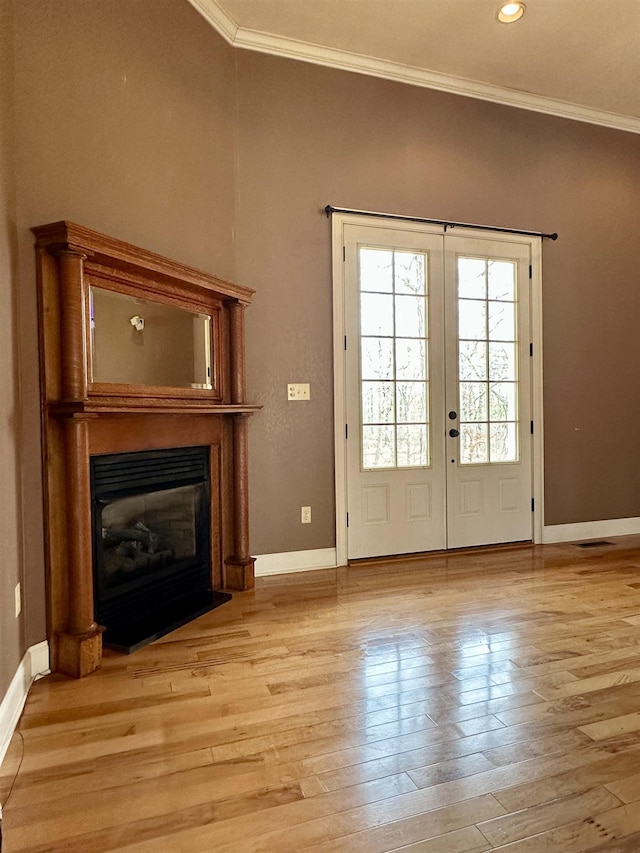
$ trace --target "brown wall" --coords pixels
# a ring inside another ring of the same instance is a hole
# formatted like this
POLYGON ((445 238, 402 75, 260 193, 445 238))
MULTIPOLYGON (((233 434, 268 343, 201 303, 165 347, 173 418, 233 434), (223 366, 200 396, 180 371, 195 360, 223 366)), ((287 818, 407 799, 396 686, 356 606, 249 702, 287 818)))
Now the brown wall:
POLYGON ((234 131, 235 77, 233 52, 185 0, 89 0, 15 0, 15 16, 19 140, 18 183, 21 229, 65 218, 225 277, 233 279, 234 131))
POLYGON ((17 255, 15 221, 15 202, 13 116, 12 88, 11 5, 5 0, 0 0, 0 306, 0 481, 2 492, 0 525, 0 698, 4 694, 26 649, 24 641, 24 613, 16 620, 14 610, 14 587, 23 581, 21 551, 22 521, 19 458, 18 362, 17 345, 15 334, 17 303, 17 255))
MULTIPOLYGON (((188 3, 171 0, 102 0, 98 3, 67 0, 13 0, 15 53, 17 222, 20 286, 20 346, 22 357, 22 428, 24 504, 28 509, 24 550, 26 647, 45 638, 45 605, 43 561, 35 278, 32 226, 67 219, 228 278, 234 278, 233 205, 235 71, 233 52, 188 3)), ((0 606, 13 610, 13 582, 10 576, 11 595, 0 606)), ((2 584, 6 584, 6 570, 1 567, 2 584)))
POLYGON ((325 204, 560 233, 559 241, 543 243, 546 476, 546 524, 554 524, 640 515, 640 398, 635 391, 640 362, 636 325, 640 310, 640 239, 640 140, 638 136, 404 85, 240 51, 238 55, 239 127, 237 226, 237 272, 240 280, 257 289, 255 305, 248 313, 249 396, 266 406, 250 427, 252 548, 259 553, 332 546, 334 542, 332 414, 332 320, 330 224, 321 212, 325 204), (310 403, 287 403, 286 382, 310 381, 310 403), (300 505, 312 504, 313 525, 299 525, 300 505))

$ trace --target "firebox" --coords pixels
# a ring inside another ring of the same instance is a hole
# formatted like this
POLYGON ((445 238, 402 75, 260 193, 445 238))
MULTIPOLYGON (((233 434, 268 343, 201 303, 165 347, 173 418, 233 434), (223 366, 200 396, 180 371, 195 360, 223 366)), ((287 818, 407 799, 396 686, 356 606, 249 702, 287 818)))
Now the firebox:
POLYGON ((211 503, 208 447, 186 447, 92 456, 90 461, 93 534, 94 598, 96 620, 106 628, 102 642, 107 646, 130 653, 230 599, 230 595, 212 590, 211 553, 211 503))

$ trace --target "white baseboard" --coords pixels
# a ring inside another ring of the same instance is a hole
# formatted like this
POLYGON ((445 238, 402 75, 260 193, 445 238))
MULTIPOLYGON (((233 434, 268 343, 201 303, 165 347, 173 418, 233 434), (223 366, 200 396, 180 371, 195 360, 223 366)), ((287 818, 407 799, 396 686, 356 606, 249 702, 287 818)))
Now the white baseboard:
POLYGON ((640 517, 611 519, 587 522, 556 525, 544 526, 542 530, 542 543, 547 544, 571 541, 579 541, 597 538, 621 536, 635 534, 640 534, 640 517))
POLYGON ((49 673, 49 646, 46 640, 29 648, 25 654, 0 704, 0 765, 3 761, 24 706, 30 688, 35 679, 49 673))
POLYGON ((336 548, 331 548, 268 554, 256 556, 255 571, 255 577, 331 568, 335 568, 337 564, 336 548))
MULTIPOLYGON (((587 522, 543 526, 541 544, 548 544, 636 534, 640 534, 640 516, 631 518, 610 519, 587 522)), ((335 548, 309 550, 267 554, 256 556, 255 577, 332 568, 337 567, 337 552, 335 548)))

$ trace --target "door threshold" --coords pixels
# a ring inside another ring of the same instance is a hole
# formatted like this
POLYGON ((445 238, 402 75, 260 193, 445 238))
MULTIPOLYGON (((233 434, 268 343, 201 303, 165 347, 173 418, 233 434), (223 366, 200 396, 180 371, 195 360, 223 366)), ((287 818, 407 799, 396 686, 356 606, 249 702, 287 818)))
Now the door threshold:
POLYGON ((456 556, 468 554, 488 553, 498 551, 520 550, 534 546, 532 540, 524 540, 513 542, 481 545, 477 546, 468 546, 460 548, 408 553, 367 557, 347 560, 347 566, 352 567, 375 565, 385 563, 408 562, 446 556, 456 556))

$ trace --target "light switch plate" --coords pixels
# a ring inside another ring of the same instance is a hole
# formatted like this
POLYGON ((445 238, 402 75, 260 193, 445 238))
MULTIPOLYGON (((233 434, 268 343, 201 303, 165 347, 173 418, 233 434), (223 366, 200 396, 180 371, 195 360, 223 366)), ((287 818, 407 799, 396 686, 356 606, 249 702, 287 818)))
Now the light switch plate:
POLYGON ((287 397, 289 401, 306 400, 310 400, 310 383, 292 383, 287 385, 287 397))

